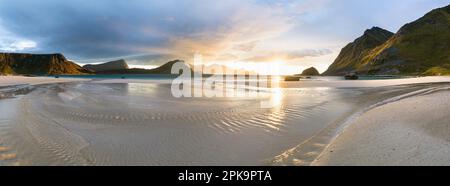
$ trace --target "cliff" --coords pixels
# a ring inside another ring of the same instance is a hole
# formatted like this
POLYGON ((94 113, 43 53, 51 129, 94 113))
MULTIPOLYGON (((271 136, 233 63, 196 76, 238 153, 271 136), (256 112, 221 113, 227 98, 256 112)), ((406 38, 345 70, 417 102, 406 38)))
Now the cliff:
POLYGON ((76 64, 72 62, 67 60, 62 54, 34 54, 12 53, 0 53, 0 74, 5 75, 31 74, 32 75, 45 75, 68 74, 83 74, 90 73, 90 71, 83 68, 76 64))

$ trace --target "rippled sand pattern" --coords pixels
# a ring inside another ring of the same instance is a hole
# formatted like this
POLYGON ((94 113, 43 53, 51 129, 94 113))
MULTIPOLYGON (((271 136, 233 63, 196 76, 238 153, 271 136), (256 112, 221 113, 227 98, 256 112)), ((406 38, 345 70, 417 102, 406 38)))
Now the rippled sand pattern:
POLYGON ((420 86, 410 86, 382 88, 337 89, 323 88, 282 88, 276 96, 272 93, 257 98, 175 98, 171 96, 170 85, 144 84, 96 84, 87 82, 46 85, 37 86, 22 95, 13 95, 0 101, 0 165, 229 165, 304 164, 317 156, 342 123, 359 108, 371 105, 384 99, 424 88, 420 86), (302 157, 289 158, 289 149, 304 143, 311 144, 302 157), (268 109, 260 109, 260 101, 274 100, 280 103, 276 107, 268 109))

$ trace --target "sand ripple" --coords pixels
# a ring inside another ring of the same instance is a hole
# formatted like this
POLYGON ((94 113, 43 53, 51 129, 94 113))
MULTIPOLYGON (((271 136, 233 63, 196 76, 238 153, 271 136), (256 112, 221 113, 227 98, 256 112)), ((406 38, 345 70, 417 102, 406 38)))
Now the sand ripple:
POLYGON ((260 101, 269 99, 268 97, 246 98, 173 98, 170 94, 170 86, 149 84, 115 84, 70 83, 37 86, 25 95, 0 100, 0 109, 5 112, 0 113, 0 165, 258 165, 262 164, 291 165, 307 165, 322 151, 347 119, 360 109, 390 98, 417 90, 430 91, 420 87, 338 89, 281 89, 279 106, 269 109, 260 109, 260 101))

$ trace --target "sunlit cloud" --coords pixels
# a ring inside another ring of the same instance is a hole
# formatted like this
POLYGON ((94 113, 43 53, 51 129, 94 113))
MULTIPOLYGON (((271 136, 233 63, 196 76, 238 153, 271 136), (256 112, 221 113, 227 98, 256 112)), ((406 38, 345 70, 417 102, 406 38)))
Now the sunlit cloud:
POLYGON ((34 49, 37 47, 37 43, 34 41, 25 39, 18 37, 11 33, 10 33, 2 28, 1 21, 0 22, 0 51, 7 52, 19 52, 34 49))
POLYGON ((332 50, 328 49, 302 49, 304 50, 284 51, 273 52, 269 51, 263 52, 263 55, 259 55, 249 58, 248 58, 243 61, 261 62, 274 61, 272 60, 278 59, 282 59, 283 61, 287 61, 300 60, 309 57, 316 57, 321 56, 328 55, 332 53, 332 50))
POLYGON ((6 40, 0 39, 0 51, 13 52, 20 52, 26 50, 35 48, 37 46, 36 42, 27 40, 15 40, 17 41, 11 40, 6 40))

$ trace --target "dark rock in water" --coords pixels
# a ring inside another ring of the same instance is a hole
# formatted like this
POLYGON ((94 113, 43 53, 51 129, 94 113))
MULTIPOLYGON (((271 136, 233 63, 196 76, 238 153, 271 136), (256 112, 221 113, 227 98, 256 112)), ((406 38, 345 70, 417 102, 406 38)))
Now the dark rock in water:
POLYGON ((0 53, 0 75, 12 75, 16 74, 27 75, 43 75, 66 74, 85 74, 90 73, 90 71, 81 67, 73 62, 69 61, 61 54, 36 54, 14 53, 0 53))
POLYGON ((93 70, 91 71, 98 72, 105 71, 118 70, 122 70, 129 69, 129 67, 125 60, 121 59, 119 60, 113 61, 105 63, 95 65, 87 64, 89 65, 84 65, 83 68, 93 70))
POLYGON ((316 68, 312 67, 309 68, 303 71, 301 75, 306 76, 316 76, 320 75, 320 74, 316 68))
POLYGON ((346 75, 343 77, 347 80, 357 80, 360 78, 354 73, 350 73, 346 75))

